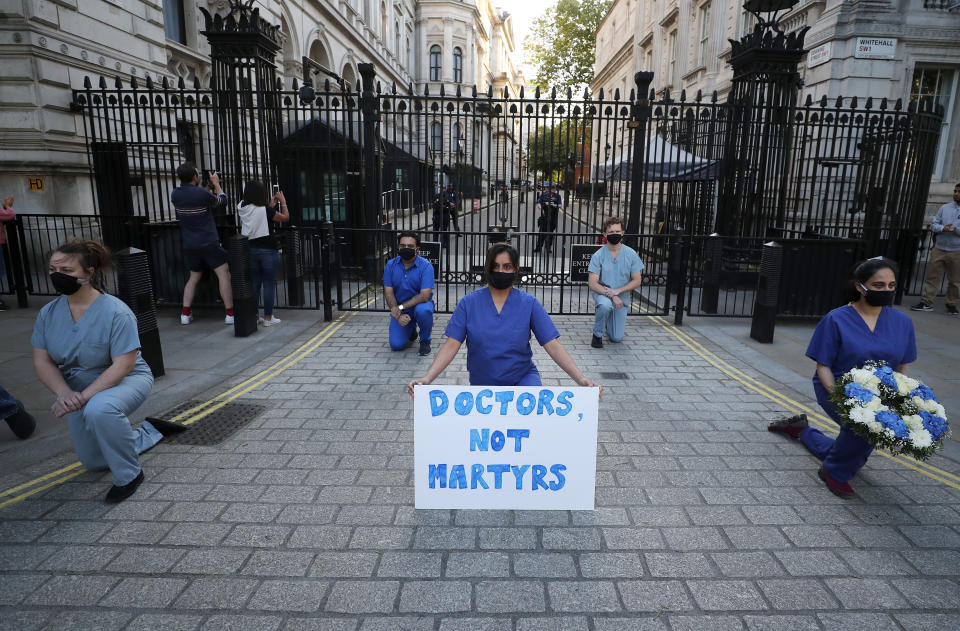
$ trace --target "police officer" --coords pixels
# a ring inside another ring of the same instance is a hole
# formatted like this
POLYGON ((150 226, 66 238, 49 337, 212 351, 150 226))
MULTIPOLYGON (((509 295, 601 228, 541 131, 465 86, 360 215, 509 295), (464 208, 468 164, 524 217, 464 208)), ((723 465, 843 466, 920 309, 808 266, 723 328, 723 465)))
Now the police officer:
POLYGON ((445 232, 449 230, 450 224, 450 216, 447 203, 446 191, 442 189, 435 195, 433 202, 433 219, 434 241, 440 241, 444 247, 448 244, 448 236, 445 232))
POLYGON ((540 208, 540 215, 538 219, 538 227, 540 232, 534 252, 538 252, 545 248, 547 253, 551 253, 554 234, 557 229, 559 221, 559 209, 562 203, 561 197, 557 191, 555 185, 551 183, 546 191, 545 191, 538 197, 537 202, 540 208))
POLYGON ((446 205, 452 222, 453 228, 459 238, 461 232, 458 221, 458 212, 459 200, 458 195, 454 189, 453 183, 448 183, 444 195, 446 205))

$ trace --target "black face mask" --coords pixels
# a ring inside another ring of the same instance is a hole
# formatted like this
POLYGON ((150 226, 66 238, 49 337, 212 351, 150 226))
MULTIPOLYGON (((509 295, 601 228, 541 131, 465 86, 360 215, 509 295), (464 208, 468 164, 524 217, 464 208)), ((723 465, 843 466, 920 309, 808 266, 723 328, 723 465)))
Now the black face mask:
POLYGON ((501 290, 508 289, 513 283, 515 279, 515 274, 511 272, 491 272, 490 283, 495 289, 501 290))
POLYGON ((619 244, 621 242, 623 235, 614 233, 612 234, 606 235, 607 242, 610 244, 615 245, 619 244))
POLYGON ((877 290, 869 290, 861 285, 861 286, 866 292, 864 295, 867 304, 876 307, 890 306, 894 303, 895 291, 877 290))
POLYGON ((81 280, 73 276, 60 272, 55 272, 50 274, 50 279, 53 286, 59 293, 66 295, 71 295, 77 292, 83 286, 81 280))
POLYGON ((412 248, 405 248, 401 247, 398 251, 400 258, 405 261, 409 261, 413 259, 416 255, 416 250, 412 248))

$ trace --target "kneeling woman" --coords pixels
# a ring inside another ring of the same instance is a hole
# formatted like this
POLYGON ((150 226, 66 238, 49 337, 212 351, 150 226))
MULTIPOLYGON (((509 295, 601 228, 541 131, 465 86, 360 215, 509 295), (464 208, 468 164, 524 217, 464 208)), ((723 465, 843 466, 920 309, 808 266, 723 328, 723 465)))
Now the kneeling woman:
POLYGON ((531 331, 547 353, 580 387, 600 387, 583 375, 559 340, 559 332, 542 305, 535 297, 512 287, 519 274, 518 251, 510 245, 498 243, 488 249, 484 270, 488 286, 465 295, 458 303, 445 330, 446 339, 424 377, 411 381, 407 387, 412 397, 414 386, 431 384, 452 361, 465 340, 468 348, 467 365, 471 386, 541 386, 540 374, 532 361, 530 339, 531 331))
POLYGON ((132 429, 128 417, 147 398, 153 383, 151 370, 140 355, 137 321, 131 310, 120 300, 102 292, 98 284, 99 275, 108 262, 109 253, 101 244, 91 241, 72 241, 61 246, 52 254, 49 264, 50 280, 61 295, 41 309, 33 331, 34 365, 38 377, 57 397, 50 411, 58 418, 66 416, 72 441, 82 464, 88 469, 110 468, 114 484, 104 499, 112 504, 132 495, 144 478, 137 456, 158 443, 165 434, 184 430, 182 426, 160 421, 142 423, 137 430, 132 429))
POLYGON ((860 438, 843 425, 830 398, 836 379, 854 367, 858 367, 870 360, 883 361, 898 372, 906 374, 906 365, 914 361, 917 355, 914 328, 909 316, 891 307, 896 287, 896 267, 892 261, 879 257, 862 262, 854 271, 855 300, 828 313, 819 323, 805 354, 817 363, 813 383, 818 402, 829 417, 842 426, 836 439, 829 438, 817 429, 809 427, 805 415, 769 424, 768 430, 786 434, 801 441, 823 464, 817 473, 832 493, 843 498, 852 498, 855 493, 849 482, 865 464, 874 446, 860 438))

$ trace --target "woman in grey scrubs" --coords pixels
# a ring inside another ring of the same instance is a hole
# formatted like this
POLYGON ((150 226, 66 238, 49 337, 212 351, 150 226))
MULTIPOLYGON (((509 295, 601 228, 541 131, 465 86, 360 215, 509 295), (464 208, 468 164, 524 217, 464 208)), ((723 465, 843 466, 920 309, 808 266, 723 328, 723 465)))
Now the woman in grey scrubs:
POLYGON ((145 422, 136 430, 131 427, 128 415, 141 405, 151 390, 153 379, 151 371, 139 352, 140 345, 136 318, 124 302, 103 292, 98 283, 101 271, 109 262, 109 253, 103 245, 93 241, 72 241, 57 248, 49 259, 50 282, 61 295, 40 310, 31 339, 34 350, 34 365, 38 377, 57 397, 51 408, 54 417, 67 417, 71 438, 82 464, 88 469, 109 468, 113 474, 113 486, 104 499, 109 503, 120 502, 133 494, 144 478, 138 455, 155 445, 167 434, 185 430, 183 426, 161 421, 145 422))

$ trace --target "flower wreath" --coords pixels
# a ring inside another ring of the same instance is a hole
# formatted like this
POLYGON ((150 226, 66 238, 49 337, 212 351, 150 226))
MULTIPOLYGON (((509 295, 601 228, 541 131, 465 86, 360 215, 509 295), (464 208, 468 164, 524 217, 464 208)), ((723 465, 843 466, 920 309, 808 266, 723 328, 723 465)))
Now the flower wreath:
POLYGON ((895 371, 884 362, 870 361, 860 368, 853 368, 838 379, 830 397, 844 425, 859 437, 876 446, 883 447, 895 454, 907 454, 919 460, 925 460, 942 446, 943 442, 950 434, 945 411, 930 388, 919 381, 895 371))

